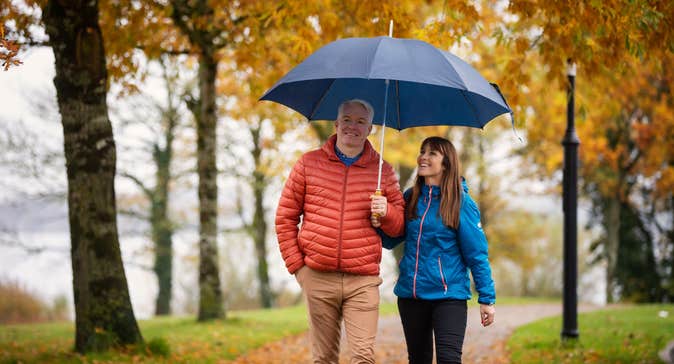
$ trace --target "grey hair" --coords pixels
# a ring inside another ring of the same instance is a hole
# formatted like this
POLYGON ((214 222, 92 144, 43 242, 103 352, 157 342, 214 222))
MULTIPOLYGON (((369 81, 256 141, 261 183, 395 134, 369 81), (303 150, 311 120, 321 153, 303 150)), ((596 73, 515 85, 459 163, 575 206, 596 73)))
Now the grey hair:
POLYGON ((342 114, 343 116, 343 110, 346 104, 359 104, 365 108, 368 113, 368 121, 371 126, 373 122, 374 112, 374 110, 370 103, 364 100, 360 99, 350 99, 352 100, 347 100, 341 103, 339 107, 338 108, 338 120, 342 114))

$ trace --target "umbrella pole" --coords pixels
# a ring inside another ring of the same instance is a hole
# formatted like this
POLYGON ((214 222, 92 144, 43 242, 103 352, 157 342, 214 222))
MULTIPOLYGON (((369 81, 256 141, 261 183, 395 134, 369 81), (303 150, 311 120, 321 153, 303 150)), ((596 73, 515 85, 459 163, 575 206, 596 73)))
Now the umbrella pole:
MULTIPOLYGON (((379 160, 378 177, 377 188, 374 195, 381 195, 381 178, 383 162, 384 146, 384 137, 386 125, 386 119, 387 109, 388 101, 387 103, 389 84, 390 81, 388 79, 384 81, 386 86, 385 91, 384 107, 382 125, 382 129, 380 137, 380 151, 379 160)), ((393 27, 393 21, 391 18, 389 25, 389 37, 392 37, 393 27)))
POLYGON ((382 130, 380 134, 380 153, 379 158, 378 177, 377 188, 374 194, 381 195, 381 179, 383 162, 384 146, 384 139, 386 124, 387 109, 388 101, 387 102, 388 97, 389 81, 388 79, 384 81, 386 86, 385 89, 384 107, 382 125, 382 130))

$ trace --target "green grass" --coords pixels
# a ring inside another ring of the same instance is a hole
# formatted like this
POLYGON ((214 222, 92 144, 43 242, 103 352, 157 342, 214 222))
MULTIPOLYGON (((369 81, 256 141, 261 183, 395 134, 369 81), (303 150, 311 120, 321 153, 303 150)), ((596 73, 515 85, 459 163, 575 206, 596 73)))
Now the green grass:
MULTIPOLYGON (((234 358, 265 343, 303 332, 307 329, 306 311, 304 305, 288 308, 269 310, 235 311, 228 312, 228 319, 198 325, 193 317, 167 317, 141 321, 139 323, 145 342, 166 343, 171 353, 166 358, 159 355, 146 355, 137 348, 83 356, 74 353, 74 323, 58 323, 0 326, 0 363, 107 363, 132 362, 137 359, 147 363, 164 363, 187 362, 213 363, 234 358)), ((383 303, 380 307, 381 316, 398 315, 396 303, 383 303)), ((539 299, 503 299, 498 302, 511 302, 521 304, 528 302, 539 302, 539 299)), ((474 298, 470 304, 477 304, 474 298)))
POLYGON ((139 360, 145 363, 215 363, 236 357, 267 342, 303 332, 307 329, 306 312, 303 306, 280 309, 228 312, 228 319, 198 324, 193 317, 174 317, 158 318, 139 322, 145 341, 149 342, 158 338, 164 339, 170 348, 170 356, 149 355, 132 348, 124 350, 83 356, 73 353, 74 337, 74 323, 64 323, 0 326, 0 363, 106 363, 135 362, 139 360))
POLYGON ((578 319, 579 338, 575 340, 560 340, 561 322, 560 317, 548 318, 517 328, 507 343, 507 347, 511 354, 511 363, 659 363, 658 352, 664 348, 669 341, 674 340, 674 305, 636 305, 579 314, 578 319), (663 311, 668 313, 666 317, 659 315, 663 311))

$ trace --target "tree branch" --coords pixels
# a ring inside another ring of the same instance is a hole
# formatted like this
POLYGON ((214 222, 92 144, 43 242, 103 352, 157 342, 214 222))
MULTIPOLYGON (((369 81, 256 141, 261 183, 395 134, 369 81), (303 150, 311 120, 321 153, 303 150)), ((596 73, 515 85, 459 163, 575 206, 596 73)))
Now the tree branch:
POLYGON ((145 221, 149 221, 150 217, 141 213, 141 212, 136 211, 128 209, 118 208, 118 213, 122 215, 136 218, 145 221))
POLYGON ((150 200, 153 200, 154 196, 154 191, 146 187, 144 183, 138 178, 126 172, 121 172, 118 174, 122 177, 128 178, 129 179, 137 185, 146 195, 150 200))
POLYGON ((42 246, 34 246, 23 242, 16 232, 11 232, 6 230, 4 231, 0 231, 0 246, 11 248, 17 248, 22 250, 26 253, 30 255, 37 255, 46 252, 65 253, 69 253, 69 248, 62 248, 42 246))

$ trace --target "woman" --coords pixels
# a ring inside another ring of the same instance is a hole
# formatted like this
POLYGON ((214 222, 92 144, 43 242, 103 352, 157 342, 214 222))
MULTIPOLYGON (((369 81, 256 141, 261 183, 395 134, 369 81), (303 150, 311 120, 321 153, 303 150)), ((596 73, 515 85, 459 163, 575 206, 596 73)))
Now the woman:
MULTIPOLYGON (((478 207, 468 194, 468 188, 460 173, 460 166, 455 148, 449 140, 438 137, 431 137, 424 140, 417 160, 418 170, 415 185, 403 194, 407 205, 405 210, 406 232, 404 236, 396 238, 387 237, 382 233, 384 247, 391 249, 405 240, 404 254, 399 264, 400 274, 394 292, 398 297, 398 307, 405 335, 410 363, 431 363, 433 358, 433 336, 435 336, 437 363, 460 363, 467 319, 467 302, 471 297, 469 268, 472 274, 479 297, 481 321, 484 327, 494 322, 495 291, 488 259, 487 241, 481 226, 478 207)), ((380 208, 386 202, 385 197, 373 196, 372 201, 372 225, 377 228, 380 224, 377 214, 382 212, 380 208)))

